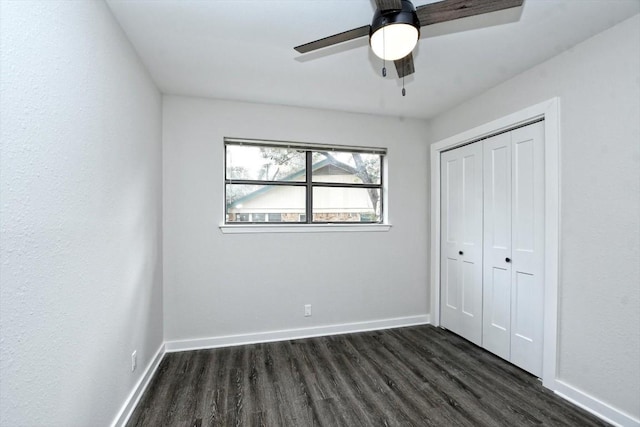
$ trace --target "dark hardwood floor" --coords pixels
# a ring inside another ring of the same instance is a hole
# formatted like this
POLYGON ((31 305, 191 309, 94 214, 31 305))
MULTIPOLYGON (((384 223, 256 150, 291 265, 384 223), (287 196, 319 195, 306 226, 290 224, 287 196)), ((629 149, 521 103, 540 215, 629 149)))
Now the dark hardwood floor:
POLYGON ((429 325, 345 335, 166 354, 149 387, 129 421, 128 426, 386 426, 404 425, 427 426, 600 426, 606 424, 582 410, 571 405, 543 388, 539 380, 450 332, 429 325))

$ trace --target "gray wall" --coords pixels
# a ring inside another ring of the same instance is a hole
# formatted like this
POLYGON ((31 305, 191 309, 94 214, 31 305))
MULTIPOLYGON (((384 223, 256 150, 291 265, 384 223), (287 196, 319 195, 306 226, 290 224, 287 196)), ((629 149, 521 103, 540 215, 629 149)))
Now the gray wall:
POLYGON ((162 342, 161 195, 161 97, 104 3, 97 1, 3 1, 0 14, 1 114, 0 297, 0 425, 25 425, 68 426, 109 425, 162 342), (131 373, 131 352, 138 350, 138 369, 131 373))
POLYGON ((640 417, 640 225, 640 15, 636 16, 584 42, 548 61, 431 120, 431 141, 434 142, 556 96, 561 97, 561 247, 559 299, 559 379, 635 417, 640 417))
POLYGON ((164 267, 165 337, 168 341, 186 339, 215 337, 350 323, 427 314, 429 302, 427 292, 427 215, 428 147, 425 143, 425 122, 318 110, 165 96, 163 126, 164 267), (218 227, 223 221, 223 136, 335 144, 389 147, 389 217, 393 226, 389 232, 252 234, 234 235, 222 234, 218 227), (303 304, 313 304, 313 317, 303 318, 303 304))

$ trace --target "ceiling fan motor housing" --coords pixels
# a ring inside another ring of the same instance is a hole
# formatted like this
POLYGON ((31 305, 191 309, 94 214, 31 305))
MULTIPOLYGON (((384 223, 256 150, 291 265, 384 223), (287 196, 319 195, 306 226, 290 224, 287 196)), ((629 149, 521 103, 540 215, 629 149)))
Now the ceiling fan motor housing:
MULTIPOLYGON (((376 39, 377 37, 376 32, 381 29, 390 25, 399 25, 403 24, 414 28, 417 32, 416 42, 420 32, 420 23, 414 5, 408 0, 401 0, 401 9, 376 10, 370 28, 369 38, 371 47, 378 56, 383 57, 383 55, 376 51, 376 44, 381 43, 376 39)), ((385 57, 384 59, 401 59, 399 58, 385 57)), ((404 54, 404 56, 410 53, 410 51, 404 54)))

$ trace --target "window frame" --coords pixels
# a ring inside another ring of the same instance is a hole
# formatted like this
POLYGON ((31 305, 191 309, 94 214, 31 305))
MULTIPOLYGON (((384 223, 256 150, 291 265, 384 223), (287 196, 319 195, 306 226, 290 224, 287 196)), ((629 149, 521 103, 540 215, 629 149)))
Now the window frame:
POLYGON ((241 227, 254 229, 259 228, 268 228, 275 232, 286 231, 281 229, 285 228, 302 229, 306 231, 319 231, 328 227, 352 231, 356 228, 360 231, 368 230, 385 231, 391 227, 387 224, 386 199, 386 170, 387 148, 304 143, 296 142, 224 137, 223 196, 224 221, 220 227, 223 232, 237 232, 228 230, 241 227), (234 184, 269 186, 278 186, 301 187, 305 189, 305 201, 304 212, 298 215, 305 217, 305 222, 294 222, 282 221, 278 222, 228 221, 227 187, 234 184), (298 181, 239 179, 230 179, 227 175, 227 146, 251 146, 303 150, 305 154, 305 181, 298 181), (377 221, 313 221, 313 188, 342 188, 375 189, 379 191, 379 215, 377 221), (379 155, 380 159, 380 170, 379 183, 352 183, 313 181, 313 153, 318 151, 369 154, 379 155))

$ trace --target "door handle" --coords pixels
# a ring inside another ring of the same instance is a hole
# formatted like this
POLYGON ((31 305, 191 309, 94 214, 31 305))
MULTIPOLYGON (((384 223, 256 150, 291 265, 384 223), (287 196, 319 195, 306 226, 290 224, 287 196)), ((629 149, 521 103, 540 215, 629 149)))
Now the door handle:
POLYGON ((512 260, 508 257, 506 257, 505 260, 505 262, 510 263, 511 261, 512 260))
POLYGON ((458 255, 462 255, 465 253, 462 251, 457 252, 460 254, 458 255))

